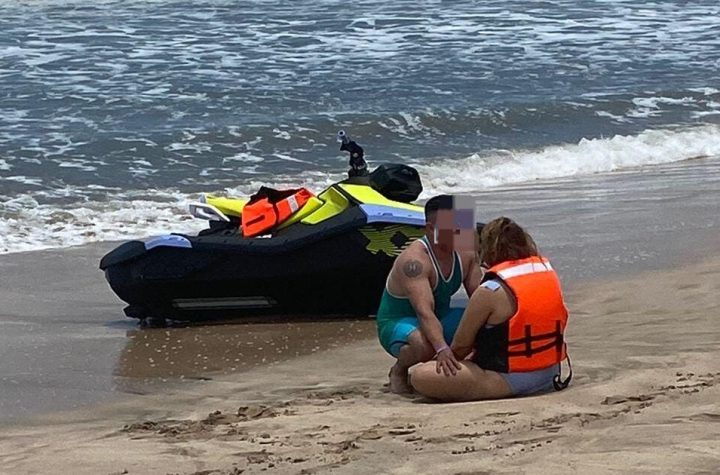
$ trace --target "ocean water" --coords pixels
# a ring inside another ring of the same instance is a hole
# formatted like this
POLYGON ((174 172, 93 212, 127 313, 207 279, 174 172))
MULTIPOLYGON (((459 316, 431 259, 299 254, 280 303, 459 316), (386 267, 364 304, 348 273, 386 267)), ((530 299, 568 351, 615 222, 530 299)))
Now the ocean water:
POLYGON ((343 177, 347 160, 334 136, 341 127, 364 147, 371 166, 384 162, 405 162, 421 170, 426 197, 439 192, 478 192, 505 185, 656 166, 720 153, 720 4, 716 1, 410 1, 349 3, 326 0, 291 1, 174 1, 170 0, 78 1, 3 1, 0 14, 0 254, 173 232, 197 232, 206 224, 187 215, 187 204, 204 191, 244 197, 262 185, 323 187, 343 177))

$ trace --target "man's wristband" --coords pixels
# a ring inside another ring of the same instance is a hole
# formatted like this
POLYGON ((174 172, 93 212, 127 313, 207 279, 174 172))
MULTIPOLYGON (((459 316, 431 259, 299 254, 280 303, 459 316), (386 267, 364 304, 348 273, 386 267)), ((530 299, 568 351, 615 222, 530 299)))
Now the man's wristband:
POLYGON ((436 348, 436 351, 435 356, 437 357, 441 352, 446 350, 450 350, 450 348, 446 343, 438 348, 436 348))

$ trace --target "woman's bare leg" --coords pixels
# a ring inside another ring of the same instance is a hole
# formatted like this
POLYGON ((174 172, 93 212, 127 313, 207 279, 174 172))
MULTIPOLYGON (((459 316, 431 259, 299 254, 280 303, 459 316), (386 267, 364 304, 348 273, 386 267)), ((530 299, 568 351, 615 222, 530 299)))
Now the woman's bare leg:
POLYGON ((396 363, 391 369, 389 375, 389 386, 391 391, 398 394, 411 393, 412 389, 408 384, 408 369, 412 366, 420 362, 428 361, 433 357, 434 353, 432 346, 423 336, 419 330, 414 330, 408 337, 408 344, 402 346, 396 363))
POLYGON ((442 373, 438 374, 436 370, 436 366, 433 362, 422 364, 415 368, 410 376, 410 382, 415 391, 424 396, 448 402, 468 401, 503 398, 512 396, 511 389, 503 377, 498 373, 482 369, 472 362, 466 360, 460 362, 463 368, 454 375, 446 376, 442 373))

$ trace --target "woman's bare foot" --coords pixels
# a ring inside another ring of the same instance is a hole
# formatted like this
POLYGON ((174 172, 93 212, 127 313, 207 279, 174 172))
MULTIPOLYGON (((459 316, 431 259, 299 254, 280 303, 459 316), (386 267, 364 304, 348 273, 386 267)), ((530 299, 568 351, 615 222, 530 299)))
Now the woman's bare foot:
POLYGON ((412 393, 412 389, 408 382, 408 370, 401 368, 396 364, 390 369, 389 376, 389 388, 391 392, 398 394, 408 394, 412 393))

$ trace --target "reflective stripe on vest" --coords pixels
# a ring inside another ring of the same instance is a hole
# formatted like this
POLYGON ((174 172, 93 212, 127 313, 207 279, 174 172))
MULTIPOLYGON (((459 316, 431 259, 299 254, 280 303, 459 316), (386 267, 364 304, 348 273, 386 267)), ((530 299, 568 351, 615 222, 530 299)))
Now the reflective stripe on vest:
POLYGON ((548 260, 541 258, 541 262, 530 262, 509 267, 503 270, 497 270, 496 273, 500 278, 504 280, 536 272, 554 271, 548 260))
POLYGON ((525 372, 547 368, 562 362, 566 357, 566 346, 564 340, 564 331, 567 323, 568 315, 562 296, 559 279, 547 259, 538 256, 520 260, 504 262, 492 267, 485 278, 499 278, 513 291, 517 304, 517 311, 510 319, 503 323, 489 328, 484 328, 478 333, 476 362, 483 368, 502 372, 525 372))

